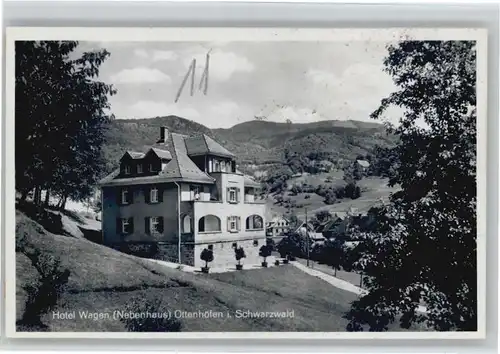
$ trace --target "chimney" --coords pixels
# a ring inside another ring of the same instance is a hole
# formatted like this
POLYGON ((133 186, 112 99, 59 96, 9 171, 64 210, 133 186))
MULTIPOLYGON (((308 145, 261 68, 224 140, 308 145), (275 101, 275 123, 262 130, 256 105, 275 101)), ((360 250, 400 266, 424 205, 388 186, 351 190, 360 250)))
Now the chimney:
POLYGON ((169 132, 167 128, 165 127, 160 127, 160 138, 159 143, 161 143, 165 144, 167 142, 168 138, 168 134, 169 132))

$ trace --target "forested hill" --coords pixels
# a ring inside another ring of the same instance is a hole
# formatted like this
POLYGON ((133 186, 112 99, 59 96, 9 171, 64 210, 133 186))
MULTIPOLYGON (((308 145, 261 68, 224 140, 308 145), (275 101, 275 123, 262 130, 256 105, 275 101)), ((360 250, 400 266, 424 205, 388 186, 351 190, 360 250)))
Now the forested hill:
POLYGON ((368 122, 350 121, 324 121, 304 124, 286 123, 280 123, 255 120, 239 124, 229 129, 210 129, 203 125, 177 116, 167 116, 148 119, 114 120, 108 132, 104 150, 109 169, 116 167, 119 159, 125 150, 145 151, 150 146, 156 142, 159 137, 159 126, 165 126, 172 131, 184 134, 204 133, 214 138, 237 155, 240 165, 254 164, 259 165, 284 162, 284 151, 301 156, 334 161, 340 159, 353 160, 356 156, 370 153, 375 145, 388 146, 395 140, 386 134, 383 125, 368 122))

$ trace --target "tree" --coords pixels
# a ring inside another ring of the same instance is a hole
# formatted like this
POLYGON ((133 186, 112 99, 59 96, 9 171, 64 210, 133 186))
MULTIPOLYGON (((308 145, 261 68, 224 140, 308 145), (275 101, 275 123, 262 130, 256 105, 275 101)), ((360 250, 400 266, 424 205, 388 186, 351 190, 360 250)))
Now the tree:
POLYGON ((439 331, 455 330, 472 331, 477 330, 476 205, 476 52, 473 41, 405 41, 388 47, 388 55, 384 62, 385 69, 393 78, 398 90, 382 100, 380 108, 371 115, 378 120, 389 106, 395 105, 405 109, 398 127, 388 127, 400 140, 394 151, 398 156, 398 166, 389 183, 401 185, 401 190, 393 195, 389 204, 375 212, 375 229, 363 234, 362 251, 356 265, 370 278, 364 282, 369 293, 353 303, 347 316, 350 321, 348 330, 361 330, 363 325, 368 325, 372 331, 386 330, 388 325, 401 313, 400 324, 406 328, 417 322, 439 331), (426 303, 427 313, 416 313, 418 302, 426 303))
POLYGON ((241 264, 241 260, 242 258, 246 258, 246 255, 244 249, 241 247, 237 248, 235 248, 235 257, 239 265, 241 264))
POLYGON ((213 251, 209 249, 205 248, 206 249, 203 249, 200 255, 200 259, 206 263, 204 268, 208 268, 208 263, 212 262, 214 259, 213 251))
POLYGON ((65 41, 16 41, 16 83, 15 87, 16 131, 16 189, 21 192, 23 201, 31 190, 35 189, 35 203, 40 204, 41 189, 60 197, 63 207, 68 197, 81 201, 87 198, 92 192, 92 185, 102 176, 105 164, 102 154, 105 130, 113 117, 108 113, 109 107, 108 96, 116 93, 113 87, 97 80, 100 66, 110 54, 106 50, 83 53, 80 57, 74 54, 79 42, 65 41))
POLYGON ((327 221, 331 219, 332 217, 331 213, 327 210, 321 210, 315 214, 315 216, 320 224, 327 221))
POLYGON ((264 259, 263 263, 266 263, 266 259, 271 255, 272 250, 272 246, 268 244, 261 246, 259 250, 259 256, 264 258, 264 259))

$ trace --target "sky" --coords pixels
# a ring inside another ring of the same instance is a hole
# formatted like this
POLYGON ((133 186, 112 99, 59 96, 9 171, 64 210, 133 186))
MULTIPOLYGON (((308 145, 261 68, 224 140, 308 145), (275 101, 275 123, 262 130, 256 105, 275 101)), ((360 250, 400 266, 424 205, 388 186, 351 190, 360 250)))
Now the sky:
MULTIPOLYGON (((295 123, 304 123, 322 120, 347 120, 374 121, 368 117, 379 106, 380 100, 396 90, 389 75, 383 71, 383 60, 387 53, 386 43, 369 41, 347 42, 295 42, 286 41, 282 42, 104 42, 81 42, 79 50, 84 51, 105 48, 112 54, 101 67, 99 80, 113 84, 118 93, 110 99, 112 113, 119 119, 151 118, 158 116, 177 115, 200 123, 210 128, 227 128, 261 116, 270 121, 284 122, 289 119, 295 123), (190 97, 190 78, 177 103, 173 102, 192 59, 196 59, 195 84, 195 93, 190 97), (210 49, 209 82, 207 96, 197 89, 205 65, 205 56, 210 49)), ((389 113, 387 120, 396 123, 399 115, 389 113)))

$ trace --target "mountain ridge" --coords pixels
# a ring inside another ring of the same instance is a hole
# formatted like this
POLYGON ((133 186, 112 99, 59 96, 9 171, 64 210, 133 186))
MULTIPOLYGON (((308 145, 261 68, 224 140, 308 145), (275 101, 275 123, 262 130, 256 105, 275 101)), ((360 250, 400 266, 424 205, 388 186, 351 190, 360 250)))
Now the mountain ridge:
POLYGON ((211 129, 204 125, 188 119, 174 115, 160 117, 133 119, 116 119, 112 121, 106 134, 106 142, 104 146, 104 155, 109 169, 115 168, 124 151, 129 150, 146 151, 159 137, 159 127, 164 126, 174 133, 189 134, 203 133, 213 138, 235 154, 240 165, 253 164, 261 165, 284 162, 284 152, 288 151, 301 156, 323 155, 332 159, 353 159, 356 155, 369 153, 375 145, 389 145, 394 139, 386 134, 385 127, 381 124, 373 122, 331 120, 306 123, 285 123, 256 120, 240 123, 230 128, 223 128, 211 129))

